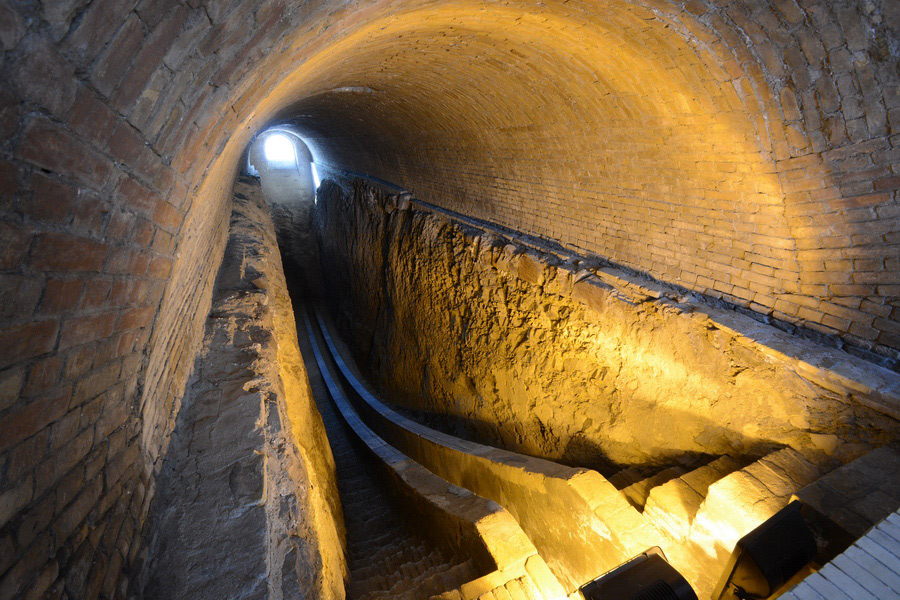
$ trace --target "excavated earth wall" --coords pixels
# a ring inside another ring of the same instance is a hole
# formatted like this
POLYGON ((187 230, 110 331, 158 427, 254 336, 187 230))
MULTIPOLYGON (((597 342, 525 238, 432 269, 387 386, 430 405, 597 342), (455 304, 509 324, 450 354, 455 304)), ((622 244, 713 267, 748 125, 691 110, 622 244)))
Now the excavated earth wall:
POLYGON ((711 305, 654 282, 462 217, 358 181, 353 183, 326 181, 319 191, 316 219, 325 285, 339 329, 370 377, 393 401, 456 433, 509 449, 606 471, 623 464, 662 464, 702 455, 757 455, 782 446, 823 451, 845 461, 897 436, 900 380, 896 373, 841 352, 799 339, 743 315, 711 305))
POLYGON ((322 420, 314 404, 299 348, 294 319, 270 213, 257 183, 247 180, 236 183, 228 244, 216 284, 204 342, 187 387, 153 505, 145 570, 133 590, 146 600, 171 598, 316 599, 343 599, 346 567, 343 549, 343 520, 336 486, 335 467, 322 420))

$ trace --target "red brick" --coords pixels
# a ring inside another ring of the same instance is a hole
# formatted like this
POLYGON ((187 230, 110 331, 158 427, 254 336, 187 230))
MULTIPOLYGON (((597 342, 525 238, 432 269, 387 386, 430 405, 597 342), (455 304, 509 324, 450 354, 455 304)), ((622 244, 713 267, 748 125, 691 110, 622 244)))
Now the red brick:
POLYGON ((218 70, 212 82, 216 86, 223 85, 236 78, 233 76, 239 67, 253 58, 248 54, 255 49, 260 42, 281 19, 283 14, 283 7, 277 7, 273 13, 269 15, 266 21, 254 28, 254 36, 248 40, 229 62, 218 70))
POLYGON ((133 284, 129 292, 127 300, 128 304, 134 306, 148 304, 158 304, 150 299, 148 293, 152 286, 152 282, 148 280, 138 280, 133 282, 133 284))
POLYGON ((157 165, 152 182, 156 189, 163 194, 169 194, 174 185, 175 179, 174 171, 164 164, 161 163, 157 165))
POLYGON ((45 395, 35 400, 21 408, 5 415, 0 421, 0 451, 3 451, 36 434, 42 430, 48 425, 61 417, 67 412, 71 397, 68 389, 56 393, 45 395))
POLYGON ((70 127, 81 135, 91 140, 99 147, 104 147, 109 139, 115 126, 117 119, 116 113, 97 97, 96 93, 85 85, 80 86, 76 95, 76 99, 68 120, 70 127))
POLYGON ((96 351, 96 345, 90 344, 74 349, 65 356, 64 377, 68 380, 78 378, 92 368, 96 351))
POLYGON ((108 142, 109 152, 118 160, 126 164, 131 165, 139 161, 145 151, 146 147, 143 139, 139 133, 126 121, 123 120, 118 122, 108 142))
POLYGON ((109 401, 104 408, 97 423, 97 433, 98 439, 105 439, 111 432, 125 424, 128 418, 128 408, 130 403, 126 402, 124 398, 117 401, 109 401))
POLYGON ((172 261, 168 259, 160 257, 157 257, 151 261, 147 275, 156 279, 166 279, 171 271, 172 265, 172 261))
POLYGON ((134 345, 137 334, 135 331, 125 331, 119 338, 116 352, 118 356, 126 355, 134 350, 134 345))
POLYGON ((3 411, 17 403, 21 397, 20 393, 22 389, 25 379, 25 365, 0 371, 0 411, 3 411))
POLYGON ((83 344, 108 337, 113 331, 114 324, 118 315, 113 311, 97 315, 67 319, 63 324, 60 340, 60 351, 73 346, 83 344))
POLYGON ((86 282, 83 296, 80 305, 80 309, 88 309, 104 307, 108 305, 108 299, 112 286, 112 282, 107 279, 93 279, 86 282))
POLYGON ((170 8, 168 16, 149 36, 135 59, 134 65, 127 73, 121 82, 112 98, 113 104, 123 111, 131 107, 135 100, 139 97, 150 77, 177 36, 183 25, 187 16, 187 10, 182 4, 175 8, 170 8))
POLYGON ((55 321, 35 321, 16 327, 8 328, 0 331, 0 369, 12 364, 50 352, 54 348, 59 328, 59 322, 55 321))
POLYGON ((70 235, 57 233, 46 233, 38 236, 32 253, 31 262, 33 267, 46 271, 100 271, 103 266, 109 252, 108 244, 70 235))
POLYGON ((31 234, 19 225, 4 222, 0 221, 0 269, 13 269, 23 266, 26 258, 31 241, 31 234))
POLYGON ((96 61, 91 73, 91 80, 97 88, 105 97, 109 98, 118 83, 128 70, 144 39, 144 31, 142 23, 137 15, 132 14, 127 16, 125 23, 117 33, 115 38, 98 61, 96 61))
POLYGON ((129 177, 125 177, 120 181, 115 193, 119 203, 123 208, 130 209, 142 215, 148 216, 152 216, 156 206, 157 200, 156 194, 149 189, 133 179, 129 177))
POLYGON ((30 370, 23 393, 29 396, 38 394, 46 391, 56 385, 59 380, 62 368, 62 360, 57 356, 51 356, 35 363, 30 370))
POLYGON ((48 527, 54 515, 54 498, 52 494, 49 494, 40 501, 29 507, 21 513, 18 527, 16 531, 16 537, 20 547, 28 547, 35 538, 48 527))
POLYGON ((112 242, 125 240, 131 238, 136 218, 134 215, 120 210, 113 210, 110 215, 109 221, 106 228, 105 235, 105 239, 112 242))
POLYGON ((42 314, 55 315, 67 312, 73 310, 78 304, 83 284, 80 279, 72 280, 62 280, 54 279, 47 282, 46 287, 39 311, 42 314))
POLYGON ((81 404, 81 429, 95 426, 96 422, 98 421, 107 401, 106 395, 102 395, 81 404))
POLYGON ((31 177, 31 194, 20 201, 20 210, 31 219, 43 223, 60 225, 67 224, 71 220, 76 203, 77 195, 77 189, 48 177, 42 173, 38 172, 31 177))
POLYGON ((74 69, 60 57, 53 46, 41 37, 34 36, 27 39, 22 57, 13 72, 13 79, 25 97, 58 116, 64 116, 75 101, 76 86, 73 80, 74 69))
POLYGON ((80 67, 86 66, 92 61, 111 38, 122 23, 122 15, 128 14, 137 0, 95 0, 89 4, 76 24, 71 34, 65 39, 64 48, 80 67))
POLYGON ((42 289, 40 282, 30 277, 15 275, 6 275, 0 274, 0 318, 19 317, 28 316, 32 314, 40 298, 42 289))
POLYGON ((160 201, 157 206, 154 216, 154 221, 161 227, 172 233, 177 233, 180 227, 182 220, 182 213, 166 201, 160 201))
POLYGON ((134 285, 134 281, 124 280, 118 280, 113 283, 113 285, 110 297, 110 306, 122 306, 129 302, 129 296, 134 285))
POLYGON ((117 327, 117 331, 125 331, 148 326, 152 321, 156 312, 156 306, 146 306, 127 310, 123 312, 117 327))
POLYGON ((144 271, 135 271, 133 267, 135 259, 140 254, 136 251, 123 248, 113 248, 111 252, 109 260, 107 263, 105 271, 110 274, 136 274, 143 275, 144 271))
POLYGON ((0 210, 6 211, 11 213, 15 211, 16 195, 21 188, 21 184, 19 179, 20 171, 18 167, 11 162, 0 160, 0 210))
POLYGON ((90 237, 99 237, 102 231, 102 226, 106 215, 109 211, 109 205, 106 201, 91 190, 81 189, 78 195, 78 201, 75 208, 72 225, 69 232, 90 237))
MULTIPOLYGON (((21 121, 24 115, 24 106, 17 97, 13 95, 9 89, 0 88, 0 139, 6 139, 11 137, 18 128, 21 121)), ((0 26, 0 31, 2 31, 2 26, 0 26)))
POLYGON ((26 161, 53 172, 70 177, 83 184, 100 189, 105 185, 112 173, 111 167, 98 153, 60 126, 43 117, 39 117, 30 121, 26 127, 19 150, 19 156, 26 161))
POLYGON ((10 50, 15 47, 26 33, 26 29, 25 24, 21 16, 17 13, 12 4, 4 3, 0 5, 0 47, 4 50, 10 50))
MULTIPOLYGON (((107 365, 100 369, 92 372, 77 383, 74 390, 74 403, 80 405, 87 401, 92 399, 111 388, 117 383, 121 370, 121 365, 118 361, 107 365)), ((109 410, 106 407, 104 411, 109 410)))
POLYGON ((149 246, 154 235, 154 226, 151 222, 143 220, 139 220, 136 226, 136 229, 134 237, 134 241, 138 246, 145 247, 149 246))
POLYGON ((88 514, 97 503, 102 492, 103 484, 102 477, 88 481, 80 496, 70 505, 54 523, 53 528, 57 539, 61 543, 67 540, 85 520, 88 514))
POLYGON ((12 567, 0 579, 0 600, 21 600, 26 589, 26 585, 32 581, 35 575, 35 571, 46 563, 52 543, 50 536, 47 532, 43 532, 32 544, 12 567))
POLYGON ((12 449, 9 453, 9 457, 7 469, 7 479, 10 481, 17 481, 29 472, 44 459, 47 453, 50 427, 44 427, 40 432, 21 443, 12 449))
POLYGON ((886 177, 874 180, 874 186, 876 191, 888 190, 892 191, 900 188, 900 176, 894 176, 890 177, 886 177))
POLYGON ((165 254, 171 254, 174 250, 175 240, 174 236, 161 229, 156 230, 151 248, 156 251, 165 254))
POLYGON ((91 449, 94 438, 94 433, 93 429, 87 429, 78 435, 70 442, 54 452, 38 466, 35 473, 37 486, 40 490, 48 489, 80 462, 84 459, 91 449))
POLYGON ((73 402, 70 405, 70 409, 66 414, 51 425, 49 429, 48 450, 52 452, 72 441, 81 431, 82 427, 81 416, 81 412, 77 404, 73 402))

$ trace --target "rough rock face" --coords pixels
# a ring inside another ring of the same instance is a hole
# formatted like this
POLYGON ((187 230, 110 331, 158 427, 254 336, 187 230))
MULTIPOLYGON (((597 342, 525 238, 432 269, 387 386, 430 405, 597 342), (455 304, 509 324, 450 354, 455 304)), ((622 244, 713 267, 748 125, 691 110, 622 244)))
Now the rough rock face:
POLYGON ((343 598, 344 561, 342 547, 342 524, 331 453, 320 416, 315 409, 299 351, 293 317, 270 216, 256 185, 237 184, 230 237, 218 278, 202 351, 197 360, 181 409, 154 505, 147 571, 140 585, 147 599, 184 598, 235 599, 343 598))
POLYGON ((713 321, 714 309, 630 284, 575 257, 564 260, 464 224, 414 202, 387 195, 357 182, 349 194, 328 182, 320 190, 317 217, 326 287, 343 334, 369 375, 396 402, 408 408, 443 415, 444 426, 511 449, 604 470, 610 463, 664 463, 695 454, 759 454, 783 445, 832 453, 843 459, 857 455, 867 444, 886 442, 896 434, 896 374, 781 333, 747 319, 755 331, 747 336, 724 324, 738 316, 725 314, 713 321), (835 370, 848 369, 870 383, 849 382, 823 366, 831 363, 835 370))

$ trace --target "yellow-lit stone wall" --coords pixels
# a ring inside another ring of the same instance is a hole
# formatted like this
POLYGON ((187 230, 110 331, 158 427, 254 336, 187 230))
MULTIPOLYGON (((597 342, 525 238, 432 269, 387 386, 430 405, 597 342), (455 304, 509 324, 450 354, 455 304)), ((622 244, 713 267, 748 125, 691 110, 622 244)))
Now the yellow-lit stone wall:
POLYGON ((437 422, 485 443, 606 471, 614 464, 664 464, 699 455, 760 455, 782 446, 826 453, 847 461, 871 445, 888 443, 898 432, 896 374, 851 356, 791 337, 741 315, 680 298, 676 290, 628 279, 627 275, 607 269, 594 273, 590 264, 573 255, 566 260, 416 206, 400 211, 396 199, 357 182, 349 196, 330 181, 320 192, 317 212, 325 282, 345 339, 390 399, 420 413, 443 415, 437 422))

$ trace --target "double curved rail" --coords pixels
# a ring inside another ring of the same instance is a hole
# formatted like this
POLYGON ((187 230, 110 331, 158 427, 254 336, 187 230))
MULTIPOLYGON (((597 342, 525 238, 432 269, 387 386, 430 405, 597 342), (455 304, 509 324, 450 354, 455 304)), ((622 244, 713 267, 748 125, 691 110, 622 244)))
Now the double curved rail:
POLYGON ((497 503, 450 482, 415 461, 379 436, 360 416, 341 384, 346 365, 337 353, 321 318, 317 316, 318 329, 305 313, 304 319, 315 360, 336 409, 369 454, 375 458, 373 462, 387 480, 392 491, 410 512, 406 518, 420 524, 419 530, 452 555, 471 557, 479 576, 459 586, 460 597, 474 598, 515 581, 526 580, 545 599, 560 599, 567 595, 550 571, 532 542, 511 514, 497 503), (319 340, 320 335, 329 351, 324 352, 319 340), (334 371, 336 365, 342 374, 334 371))
POLYGON ((371 431, 443 479, 493 501, 509 511, 533 543, 568 595, 575 593, 580 586, 651 546, 659 544, 659 540, 638 513, 606 479, 594 471, 564 466, 553 462, 463 440, 426 427, 399 414, 380 401, 356 375, 337 346, 323 315, 317 311, 316 318, 324 340, 343 381, 353 390, 352 403, 371 431))

